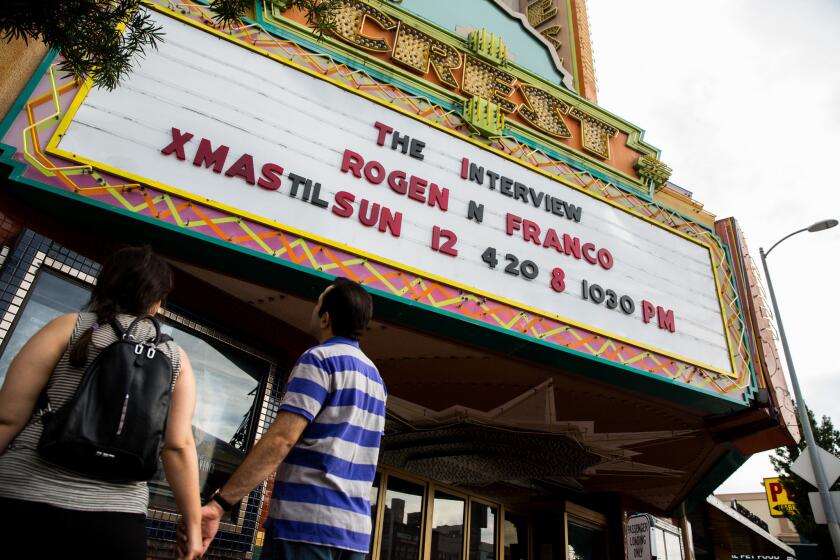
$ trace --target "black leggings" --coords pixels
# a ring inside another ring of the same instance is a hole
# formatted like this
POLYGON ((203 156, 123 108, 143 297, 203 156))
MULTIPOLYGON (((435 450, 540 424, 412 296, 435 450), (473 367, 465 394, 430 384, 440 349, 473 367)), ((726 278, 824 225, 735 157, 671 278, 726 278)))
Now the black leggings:
POLYGON ((145 515, 114 512, 91 512, 65 509, 38 502, 0 498, 0 542, 2 546, 4 559, 78 558, 97 559, 144 560, 146 552, 145 515))

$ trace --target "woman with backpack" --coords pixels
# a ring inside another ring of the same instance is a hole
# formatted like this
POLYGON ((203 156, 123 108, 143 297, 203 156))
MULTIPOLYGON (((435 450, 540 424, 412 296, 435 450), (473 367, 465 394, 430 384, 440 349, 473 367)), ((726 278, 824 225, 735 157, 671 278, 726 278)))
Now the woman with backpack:
MULTIPOLYGON (((88 414, 88 423, 99 424, 96 407, 116 409, 119 420, 115 433, 146 428, 145 411, 162 410, 158 433, 163 442, 160 458, 186 528, 187 541, 179 546, 179 558, 201 558, 200 505, 197 456, 191 421, 195 404, 195 379, 187 354, 172 341, 160 341, 159 325, 147 319, 135 322, 136 318, 156 314, 172 286, 172 271, 166 262, 146 248, 126 248, 113 253, 102 268, 86 312, 62 315, 45 326, 25 344, 11 363, 0 393, 0 542, 6 558, 12 550, 27 558, 92 558, 145 559, 146 553, 145 519, 149 496, 146 480, 122 479, 121 472, 91 475, 89 469, 71 469, 66 466, 75 453, 65 453, 67 460, 45 461, 43 432, 70 430, 67 412, 84 399, 86 411, 73 410, 71 414, 88 414), (139 416, 127 390, 124 395, 94 395, 84 387, 97 382, 103 387, 115 377, 106 364, 121 364, 127 352, 133 360, 124 369, 139 368, 139 380, 152 359, 159 369, 163 362, 163 397, 157 402, 145 402, 139 416), (93 381, 92 372, 98 368, 99 380, 93 381), (49 412, 42 423, 43 408, 49 412)), ((119 451, 94 451, 96 461, 120 460, 119 451)), ((157 460, 157 443, 154 448, 152 470, 157 460)), ((100 426, 88 426, 89 431, 100 433, 100 426)), ((91 453, 88 446, 78 452, 91 453)))

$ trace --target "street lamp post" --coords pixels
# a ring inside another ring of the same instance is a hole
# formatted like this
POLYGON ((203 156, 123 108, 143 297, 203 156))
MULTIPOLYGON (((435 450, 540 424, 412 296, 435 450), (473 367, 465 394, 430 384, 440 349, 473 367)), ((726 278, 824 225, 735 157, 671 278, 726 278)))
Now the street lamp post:
POLYGON ((838 220, 830 219, 817 222, 809 227, 798 230, 784 237, 778 241, 765 253, 764 249, 760 247, 760 253, 776 320, 794 393, 798 413, 817 483, 818 489, 828 524, 829 531, 836 556, 840 560, 840 526, 837 513, 833 506, 823 464, 821 460, 807 413, 807 408, 803 398, 787 341, 781 317, 776 300, 766 260, 770 252, 782 242, 792 236, 802 232, 818 232, 838 225, 838 220))

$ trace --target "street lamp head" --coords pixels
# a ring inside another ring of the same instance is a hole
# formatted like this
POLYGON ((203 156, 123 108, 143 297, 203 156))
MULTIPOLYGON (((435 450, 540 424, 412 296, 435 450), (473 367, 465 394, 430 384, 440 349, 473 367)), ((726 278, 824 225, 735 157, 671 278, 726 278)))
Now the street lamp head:
POLYGON ((838 220, 834 219, 827 219, 815 223, 806 229, 810 232, 816 232, 831 228, 832 228, 838 225, 838 220))
POLYGON ((762 257, 767 257, 774 248, 787 239, 795 235, 806 231, 811 232, 817 232, 832 228, 838 225, 838 220, 834 219, 828 219, 816 222, 809 227, 797 230, 785 236, 775 243, 765 252, 761 250, 762 257))

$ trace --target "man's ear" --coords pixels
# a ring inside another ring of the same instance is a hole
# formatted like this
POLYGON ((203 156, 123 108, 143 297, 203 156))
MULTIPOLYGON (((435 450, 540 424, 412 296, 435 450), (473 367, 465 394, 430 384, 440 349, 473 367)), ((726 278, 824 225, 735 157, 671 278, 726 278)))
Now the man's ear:
POLYGON ((323 313, 320 317, 319 323, 319 327, 323 330, 327 330, 331 328, 331 319, 328 311, 323 313))

